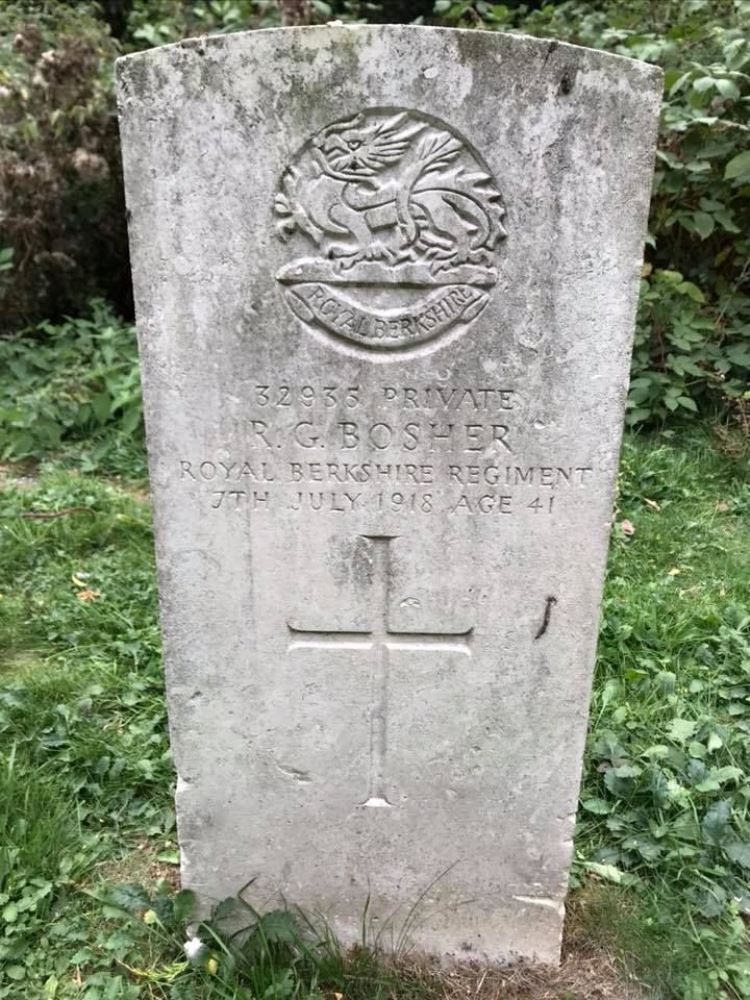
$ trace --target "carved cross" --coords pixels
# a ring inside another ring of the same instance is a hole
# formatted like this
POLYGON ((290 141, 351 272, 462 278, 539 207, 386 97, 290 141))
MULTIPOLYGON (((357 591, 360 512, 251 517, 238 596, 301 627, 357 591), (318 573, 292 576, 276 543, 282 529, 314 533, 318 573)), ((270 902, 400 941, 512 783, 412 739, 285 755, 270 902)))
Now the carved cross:
POLYGON ((430 632, 396 631, 389 626, 388 620, 390 565, 390 543, 393 536, 364 536, 371 542, 373 570, 372 625, 369 629, 356 630, 302 629, 288 622, 290 636, 289 651, 304 649, 359 650, 369 653, 371 678, 370 725, 370 776, 369 795, 363 805, 369 807, 392 807, 386 796, 386 781, 385 776, 388 734, 387 724, 390 662, 390 652, 402 651, 418 653, 447 652, 471 655, 470 644, 473 628, 460 631, 430 632))

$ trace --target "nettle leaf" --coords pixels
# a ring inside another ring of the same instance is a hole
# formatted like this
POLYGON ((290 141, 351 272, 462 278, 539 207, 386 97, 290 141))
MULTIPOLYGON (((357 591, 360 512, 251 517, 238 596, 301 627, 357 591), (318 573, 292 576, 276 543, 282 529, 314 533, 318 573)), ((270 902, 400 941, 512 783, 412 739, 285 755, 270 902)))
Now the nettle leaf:
POLYGON ((614 865, 594 862, 586 862, 584 866, 587 871, 600 878, 618 885, 623 885, 632 884, 635 880, 634 876, 629 875, 614 865))
POLYGON ((581 804, 583 809, 591 813, 598 815, 605 815, 610 813, 612 808, 608 802, 600 798, 591 798, 584 800, 581 804))
POLYGON ((671 722, 668 728, 668 734, 672 739, 681 744, 686 743, 696 732, 698 728, 698 722, 694 720, 690 720, 679 718, 675 718, 671 722))
POLYGON ((604 783, 607 789, 614 795, 619 798, 628 798, 633 791, 634 783, 632 776, 619 774, 620 768, 609 768, 604 776, 604 783))
POLYGON ((243 900, 236 897, 227 897, 216 905, 212 913, 212 920, 218 922, 225 920, 233 920, 240 916, 247 918, 248 913, 255 919, 255 911, 243 900))
POLYGON ((194 910, 196 905, 196 897, 193 891, 187 889, 183 889, 174 896, 174 915, 176 920, 181 923, 187 922, 194 910))
POLYGON ((626 763, 613 768, 613 771, 618 778, 630 778, 639 776, 642 772, 642 768, 637 765, 630 763, 626 763))
POLYGON ((750 842, 734 841, 724 845, 724 852, 730 860, 742 866, 743 868, 750 869, 750 842))
POLYGON ((616 679, 610 679, 605 683, 602 695, 602 707, 606 707, 614 700, 618 699, 621 693, 621 683, 616 679))
POLYGON ((114 886, 107 892, 106 901, 109 905, 125 910, 130 913, 137 914, 150 908, 151 902, 147 893, 142 885, 131 883, 114 886))
POLYGON ((622 845, 624 849, 637 851, 644 860, 651 862, 658 860, 663 855, 663 850, 660 845, 650 838, 637 836, 625 839, 622 845))
POLYGON ((702 824, 702 832, 705 840, 718 846, 722 844, 731 828, 731 803, 725 799, 717 802, 706 812, 702 824))
POLYGON ((721 915, 726 904, 727 898, 727 893, 719 885, 712 885, 712 886, 694 894, 693 899, 695 906, 702 915, 708 918, 714 918, 721 915))
POLYGON ((300 934, 296 919, 291 911, 278 909, 265 914, 258 920, 258 929, 269 942, 281 942, 292 943, 298 939, 300 934))

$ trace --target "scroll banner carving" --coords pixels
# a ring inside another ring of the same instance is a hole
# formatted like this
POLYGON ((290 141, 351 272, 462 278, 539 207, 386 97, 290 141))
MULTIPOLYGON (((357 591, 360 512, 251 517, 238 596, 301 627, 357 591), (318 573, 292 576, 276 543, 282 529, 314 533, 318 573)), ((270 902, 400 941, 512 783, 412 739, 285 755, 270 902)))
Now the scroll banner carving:
POLYGON ((394 350, 433 340, 454 326, 465 325, 477 317, 488 302, 490 289, 497 283, 497 246, 506 235, 502 225, 504 210, 496 183, 478 154, 445 124, 415 111, 372 109, 326 127, 302 148, 282 177, 275 203, 281 239, 307 243, 309 253, 283 266, 275 277, 287 288, 287 303, 302 323, 318 326, 339 338, 377 350, 394 350), (309 257, 310 242, 318 252, 309 257))
POLYGON ((318 283, 303 283, 288 292, 288 302, 293 312, 304 322, 316 322, 337 335, 359 343, 380 348, 415 344, 439 336, 455 324, 472 320, 482 311, 488 300, 487 294, 470 285, 454 285, 435 293, 425 301, 403 310, 380 314, 364 310, 335 290, 318 283))

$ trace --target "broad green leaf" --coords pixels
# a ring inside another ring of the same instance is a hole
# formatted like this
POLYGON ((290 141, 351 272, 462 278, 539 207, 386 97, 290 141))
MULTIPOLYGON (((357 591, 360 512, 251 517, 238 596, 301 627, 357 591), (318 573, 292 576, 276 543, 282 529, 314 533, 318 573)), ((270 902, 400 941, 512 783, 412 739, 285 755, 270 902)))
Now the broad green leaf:
POLYGON ((741 96, 741 92, 735 83, 731 80, 727 78, 719 78, 714 81, 717 90, 723 97, 734 100, 739 100, 741 96))
POLYGON ((688 281, 682 281, 677 287, 678 291, 688 296, 693 300, 702 304, 705 300, 705 297, 700 288, 693 283, 688 281))
POLYGON ((611 678, 605 682, 602 694, 602 706, 606 708, 612 701, 617 699, 621 692, 621 683, 616 679, 611 678))
POLYGON ((696 230, 702 239, 706 239, 713 233, 715 226, 713 217, 707 213, 700 211, 693 213, 692 219, 696 230))
POLYGON ((707 745, 709 751, 711 752, 722 747, 723 745, 723 739, 716 731, 712 731, 708 736, 707 745))
POLYGON ((740 344, 734 344, 727 348, 726 352, 727 356, 732 363, 737 365, 750 366, 750 347, 740 344))
POLYGON ((693 89, 699 93, 703 93, 715 86, 716 82, 714 78, 709 76, 705 76, 695 79, 693 82, 693 89))
POLYGON ((724 177, 727 180, 743 177, 750 177, 750 150, 746 150, 732 158, 727 164, 725 168, 724 177))
POLYGON ((692 411, 693 412, 698 412, 698 408, 694 400, 689 397, 684 396, 680 396, 678 399, 678 403, 684 408, 692 411))
POLYGON ((723 784, 729 781, 737 781, 744 776, 744 772, 740 767, 729 765, 723 767, 712 769, 710 773, 711 777, 723 784))

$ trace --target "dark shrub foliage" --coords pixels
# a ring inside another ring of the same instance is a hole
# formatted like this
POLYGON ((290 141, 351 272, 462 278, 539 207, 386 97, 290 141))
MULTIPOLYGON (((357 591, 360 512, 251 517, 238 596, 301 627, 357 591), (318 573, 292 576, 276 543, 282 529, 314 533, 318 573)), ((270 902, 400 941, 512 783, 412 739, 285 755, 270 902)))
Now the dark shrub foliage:
POLYGON ((112 98, 112 64, 117 51, 106 26, 87 4, 41 4, 28 2, 0 4, 0 245, 13 265, 0 285, 0 329, 6 332, 35 320, 83 311, 91 295, 105 295, 124 313, 132 310, 127 269, 127 245, 117 127, 112 98))

